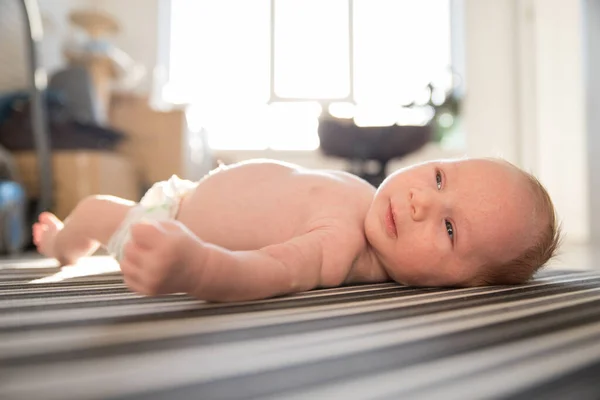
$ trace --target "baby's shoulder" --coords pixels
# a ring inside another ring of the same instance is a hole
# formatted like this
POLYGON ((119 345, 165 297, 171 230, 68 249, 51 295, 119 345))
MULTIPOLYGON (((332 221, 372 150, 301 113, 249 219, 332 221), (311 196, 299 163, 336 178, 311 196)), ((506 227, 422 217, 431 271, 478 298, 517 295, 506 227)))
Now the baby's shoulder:
POLYGON ((323 238, 322 245, 327 247, 331 247, 331 249, 338 252, 342 249, 361 250, 366 244, 366 240, 363 227, 360 221, 356 220, 351 220, 337 216, 332 216, 315 220, 310 226, 309 231, 319 231, 322 233, 321 237, 323 238))
POLYGON ((370 200, 374 195, 376 191, 375 187, 363 179, 355 175, 345 171, 337 170, 328 170, 324 172, 337 181, 343 189, 342 191, 346 194, 350 194, 351 193, 359 195, 362 194, 370 200))
POLYGON ((327 225, 321 227, 319 238, 320 252, 322 256, 321 269, 321 282, 324 287, 336 286, 342 283, 347 277, 353 264, 359 256, 366 248, 367 243, 363 231, 358 224, 353 224, 346 221, 339 221, 333 220, 327 225))
POLYGON ((376 190, 372 185, 356 176, 342 171, 324 171, 330 178, 317 185, 314 198, 319 200, 321 204, 321 211, 327 214, 334 215, 343 219, 363 226, 364 219, 373 200, 376 190))

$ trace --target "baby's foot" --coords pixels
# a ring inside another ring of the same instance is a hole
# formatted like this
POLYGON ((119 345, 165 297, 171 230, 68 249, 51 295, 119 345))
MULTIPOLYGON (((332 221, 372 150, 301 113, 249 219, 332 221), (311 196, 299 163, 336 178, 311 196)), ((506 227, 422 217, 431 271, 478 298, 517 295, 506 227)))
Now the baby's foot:
POLYGON ((33 225, 33 241, 36 246, 39 253, 47 257, 56 258, 54 246, 56 235, 63 227, 63 223, 53 214, 48 212, 44 212, 40 214, 38 222, 33 225))

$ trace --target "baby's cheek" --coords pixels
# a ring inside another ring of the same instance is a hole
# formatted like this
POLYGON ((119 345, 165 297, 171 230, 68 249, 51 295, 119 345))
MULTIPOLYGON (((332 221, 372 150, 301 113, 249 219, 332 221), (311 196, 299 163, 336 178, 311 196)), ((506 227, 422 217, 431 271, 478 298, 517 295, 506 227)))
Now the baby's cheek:
POLYGON ((428 254, 433 253, 432 256, 436 256, 439 252, 448 250, 452 243, 446 231, 444 231, 441 224, 430 223, 426 226, 421 227, 424 229, 416 229, 415 235, 418 236, 419 246, 422 252, 428 254))

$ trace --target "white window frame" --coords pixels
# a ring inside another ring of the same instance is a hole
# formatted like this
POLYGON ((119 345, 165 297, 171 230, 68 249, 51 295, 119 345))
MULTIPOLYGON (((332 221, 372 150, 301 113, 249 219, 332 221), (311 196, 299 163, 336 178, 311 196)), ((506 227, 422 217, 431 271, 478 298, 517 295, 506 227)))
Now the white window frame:
POLYGON ((284 97, 279 96, 276 92, 275 87, 276 51, 275 47, 276 31, 275 27, 276 23, 276 4, 277 0, 270 0, 270 33, 269 37, 270 43, 270 97, 269 104, 279 102, 295 102, 314 101, 318 102, 322 105, 334 102, 343 102, 355 104, 354 91, 354 82, 355 84, 354 74, 354 0, 347 0, 348 8, 348 53, 349 91, 348 96, 336 98, 316 98, 284 97))

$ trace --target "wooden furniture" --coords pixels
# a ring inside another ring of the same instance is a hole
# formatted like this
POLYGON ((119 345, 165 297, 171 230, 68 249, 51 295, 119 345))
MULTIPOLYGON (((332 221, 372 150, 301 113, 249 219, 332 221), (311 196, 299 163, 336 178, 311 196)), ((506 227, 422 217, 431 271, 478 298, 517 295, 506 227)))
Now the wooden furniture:
POLYGON ((173 173, 184 179, 196 180, 201 178, 208 171, 206 165, 208 156, 206 148, 196 147, 193 143, 200 143, 199 133, 190 131, 188 124, 185 107, 168 110, 156 110, 151 107, 147 97, 138 95, 117 93, 112 98, 109 116, 109 122, 111 126, 125 133, 128 137, 119 148, 119 152, 131 160, 142 184, 147 187, 155 182, 168 179, 173 173))
MULTIPOLYGON (((54 151, 52 155, 52 165, 54 173, 53 188, 53 205, 52 210, 59 218, 63 219, 70 213, 80 200, 90 195, 103 194, 113 195, 135 201, 139 200, 141 194, 135 171, 127 157, 112 152, 94 151, 54 151)), ((35 198, 39 196, 39 175, 37 171, 37 155, 33 152, 18 152, 13 155, 28 197, 35 198)))

